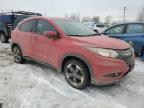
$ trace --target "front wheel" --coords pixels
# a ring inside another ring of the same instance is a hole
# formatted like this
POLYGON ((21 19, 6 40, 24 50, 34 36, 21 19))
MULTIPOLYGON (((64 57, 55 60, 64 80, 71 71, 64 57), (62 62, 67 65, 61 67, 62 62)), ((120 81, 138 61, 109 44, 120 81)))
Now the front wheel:
POLYGON ((13 48, 14 60, 16 63, 21 63, 21 64, 25 62, 25 60, 22 55, 22 53, 19 47, 18 46, 14 46, 13 48))
POLYGON ((83 89, 87 87, 90 81, 89 75, 88 72, 89 72, 85 64, 79 60, 76 59, 72 59, 65 63, 64 68, 64 72, 65 78, 69 84, 73 87, 77 89, 83 89))

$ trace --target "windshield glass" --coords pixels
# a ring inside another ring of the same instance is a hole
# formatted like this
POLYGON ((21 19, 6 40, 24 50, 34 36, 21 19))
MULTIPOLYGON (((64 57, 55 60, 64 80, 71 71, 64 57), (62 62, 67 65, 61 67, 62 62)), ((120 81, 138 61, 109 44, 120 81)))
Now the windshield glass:
POLYGON ((71 36, 80 36, 84 37, 93 35, 97 35, 96 34, 93 30, 89 29, 86 25, 80 23, 72 20, 57 19, 53 19, 53 20, 55 23, 66 35, 71 36))

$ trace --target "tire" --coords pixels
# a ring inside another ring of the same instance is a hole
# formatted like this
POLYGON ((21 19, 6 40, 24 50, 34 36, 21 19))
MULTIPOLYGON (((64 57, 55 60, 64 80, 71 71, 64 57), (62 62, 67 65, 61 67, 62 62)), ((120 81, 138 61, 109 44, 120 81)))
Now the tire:
POLYGON ((25 63, 25 59, 24 59, 21 51, 19 47, 18 46, 14 46, 12 50, 13 51, 14 59, 15 62, 18 63, 22 64, 25 63))
POLYGON ((3 33, 0 34, 0 39, 2 43, 8 43, 8 37, 5 37, 7 36, 3 33))
POLYGON ((64 66, 64 74, 65 78, 69 84, 73 87, 77 89, 83 89, 87 87, 90 83, 90 77, 88 73, 89 73, 89 71, 84 63, 79 60, 75 59, 70 59, 72 60, 67 61, 64 66))
POLYGON ((95 33, 99 34, 98 30, 94 30, 94 32, 97 32, 95 33))

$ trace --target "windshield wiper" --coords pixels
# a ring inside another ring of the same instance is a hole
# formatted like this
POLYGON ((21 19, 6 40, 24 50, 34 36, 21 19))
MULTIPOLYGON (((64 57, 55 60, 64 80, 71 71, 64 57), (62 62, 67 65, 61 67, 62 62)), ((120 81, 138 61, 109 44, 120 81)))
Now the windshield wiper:
POLYGON ((76 36, 83 37, 87 35, 67 35, 70 36, 76 36))
POLYGON ((86 35, 89 36, 96 36, 101 34, 88 34, 90 35, 86 35))
POLYGON ((74 36, 83 37, 94 36, 101 35, 99 34, 91 34, 81 35, 78 34, 74 35, 67 35, 70 36, 74 36))

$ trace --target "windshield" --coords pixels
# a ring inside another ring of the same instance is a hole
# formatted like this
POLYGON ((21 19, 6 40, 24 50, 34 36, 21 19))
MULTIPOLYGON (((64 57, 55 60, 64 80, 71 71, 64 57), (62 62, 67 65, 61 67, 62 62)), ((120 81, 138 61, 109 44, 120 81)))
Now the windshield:
POLYGON ((80 36, 84 37, 93 35, 97 35, 94 31, 90 29, 85 25, 75 21, 71 20, 57 19, 55 19, 53 20, 58 27, 67 35, 70 36, 80 36))

